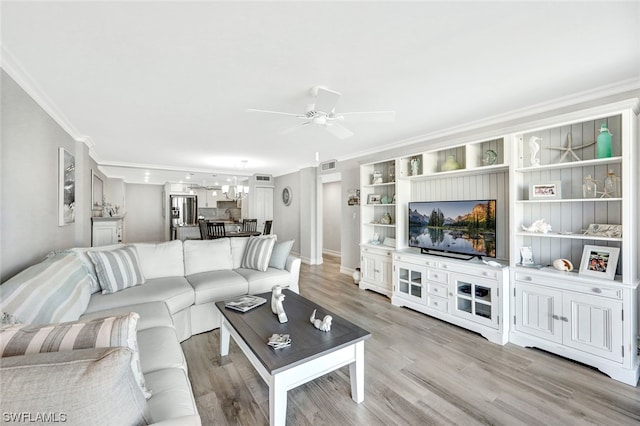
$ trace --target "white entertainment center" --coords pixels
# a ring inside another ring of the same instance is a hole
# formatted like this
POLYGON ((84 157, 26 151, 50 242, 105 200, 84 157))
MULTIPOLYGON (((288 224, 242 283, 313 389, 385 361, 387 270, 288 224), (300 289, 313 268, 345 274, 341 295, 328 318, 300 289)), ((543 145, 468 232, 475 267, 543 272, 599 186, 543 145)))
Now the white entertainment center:
POLYGON ((537 347, 595 367, 616 380, 635 386, 640 375, 638 351, 638 236, 638 190, 639 178, 638 121, 639 99, 633 99, 534 121, 504 130, 499 134, 483 133, 477 138, 453 139, 433 149, 361 165, 361 288, 375 291, 390 297, 392 304, 409 308, 471 330, 498 344, 510 342, 522 346, 537 347), (478 259, 464 260, 421 253, 420 249, 409 246, 408 203, 421 201, 490 200, 496 200, 495 260, 500 264, 489 266, 478 259), (602 123, 606 123, 611 134, 611 153, 606 156, 599 154, 595 143, 602 123), (603 180, 610 172, 622 183, 618 194, 603 189, 603 180), (613 260, 601 273, 592 271, 586 260, 596 259, 613 260), (595 197, 582 193, 588 175, 597 181, 598 192, 595 197), (521 247, 529 248, 534 260, 533 265, 521 265, 521 247), (560 271, 551 266, 557 258, 574 267, 573 272, 560 271), (548 223, 552 230, 541 232, 548 223), (542 227, 534 222, 543 220, 542 227))

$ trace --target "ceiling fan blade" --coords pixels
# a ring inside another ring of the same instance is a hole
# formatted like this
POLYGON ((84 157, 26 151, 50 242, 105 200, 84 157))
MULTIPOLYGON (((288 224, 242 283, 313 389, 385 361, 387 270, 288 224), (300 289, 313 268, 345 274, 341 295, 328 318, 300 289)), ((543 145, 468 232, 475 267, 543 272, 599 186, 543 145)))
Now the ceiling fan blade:
POLYGON ((304 115, 291 113, 267 110, 255 109, 247 109, 248 112, 258 112, 265 113, 282 115, 293 116, 300 118, 306 118, 304 115))
POLYGON ((349 112, 337 114, 337 118, 342 117, 346 120, 353 122, 391 122, 395 120, 395 111, 371 111, 367 112, 349 112))
POLYGON ((334 91, 320 87, 317 87, 317 92, 314 110, 328 113, 332 112, 341 95, 339 92, 334 91))
POLYGON ((327 131, 339 139, 345 139, 350 137, 355 134, 351 131, 337 122, 330 123, 325 126, 327 131))
POLYGON ((291 127, 283 130, 279 132, 282 135, 290 134, 296 131, 304 126, 311 124, 310 120, 309 122, 302 123, 301 125, 291 127))

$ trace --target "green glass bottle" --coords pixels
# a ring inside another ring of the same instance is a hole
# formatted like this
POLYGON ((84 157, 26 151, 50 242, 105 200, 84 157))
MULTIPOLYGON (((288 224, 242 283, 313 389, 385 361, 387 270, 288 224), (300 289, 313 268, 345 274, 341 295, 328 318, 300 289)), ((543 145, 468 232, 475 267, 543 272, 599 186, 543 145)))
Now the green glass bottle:
POLYGON ((612 156, 612 135, 609 130, 606 123, 602 123, 600 133, 597 138, 596 143, 596 158, 608 158, 612 156))

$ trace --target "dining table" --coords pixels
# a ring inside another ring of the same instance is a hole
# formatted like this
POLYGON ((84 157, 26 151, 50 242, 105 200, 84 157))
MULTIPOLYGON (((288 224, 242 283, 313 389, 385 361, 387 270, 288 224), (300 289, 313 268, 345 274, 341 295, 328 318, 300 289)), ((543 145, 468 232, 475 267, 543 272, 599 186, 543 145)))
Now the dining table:
POLYGON ((236 231, 234 232, 225 232, 225 236, 228 237, 242 237, 257 236, 261 235, 261 232, 257 231, 236 231))

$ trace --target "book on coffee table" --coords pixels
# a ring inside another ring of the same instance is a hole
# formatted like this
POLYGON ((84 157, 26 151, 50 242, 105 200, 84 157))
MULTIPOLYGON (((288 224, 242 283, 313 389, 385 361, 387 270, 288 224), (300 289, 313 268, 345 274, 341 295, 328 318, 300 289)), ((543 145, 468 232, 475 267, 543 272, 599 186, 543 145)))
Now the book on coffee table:
POLYGON ((245 295, 229 300, 225 301, 225 307, 231 309, 236 310, 242 312, 246 312, 263 304, 268 300, 259 296, 245 295))

